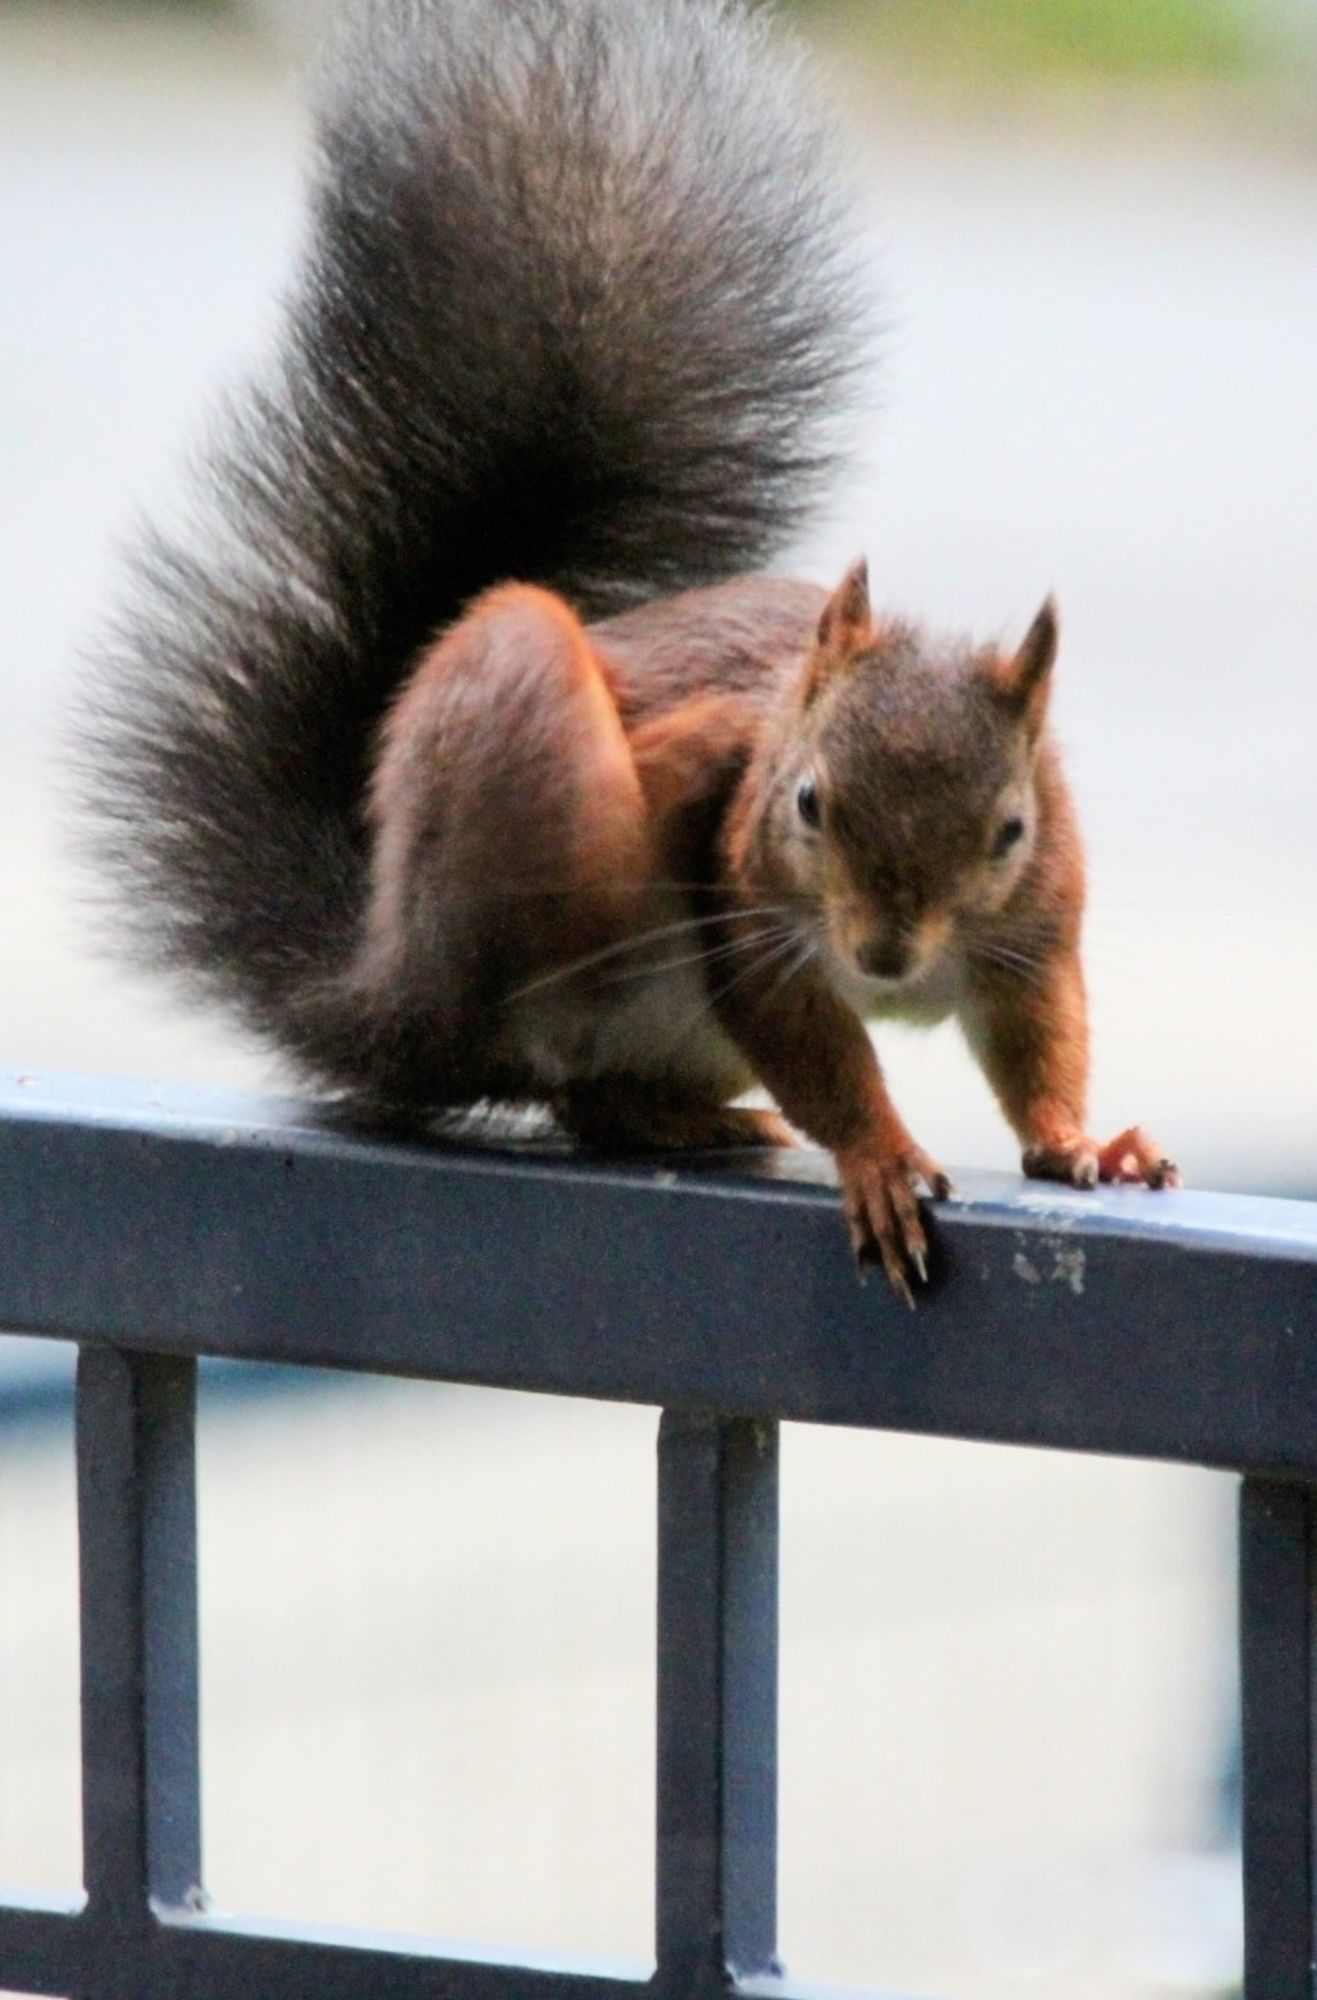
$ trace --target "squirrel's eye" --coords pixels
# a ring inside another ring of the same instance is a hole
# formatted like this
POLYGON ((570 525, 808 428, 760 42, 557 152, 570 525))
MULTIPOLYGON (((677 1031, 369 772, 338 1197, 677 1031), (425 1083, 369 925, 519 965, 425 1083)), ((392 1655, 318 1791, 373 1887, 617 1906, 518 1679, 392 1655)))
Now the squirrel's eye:
POLYGON ((999 831, 992 852, 994 859, 1001 859, 1015 847, 1025 834, 1024 820, 1016 815, 1005 821, 999 831))
POLYGON ((797 790, 796 801, 801 820, 810 828, 817 830, 821 824, 821 808, 816 781, 811 777, 802 778, 797 790))

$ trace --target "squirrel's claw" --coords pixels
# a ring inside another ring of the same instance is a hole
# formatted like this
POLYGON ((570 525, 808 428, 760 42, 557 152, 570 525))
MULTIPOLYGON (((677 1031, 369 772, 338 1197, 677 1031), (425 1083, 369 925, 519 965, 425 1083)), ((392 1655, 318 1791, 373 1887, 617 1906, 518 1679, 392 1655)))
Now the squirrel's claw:
POLYGON ((1099 1175, 1099 1152, 1096 1141, 1078 1134, 1071 1138, 1027 1147, 1022 1158, 1022 1170, 1027 1178, 1054 1180, 1079 1188, 1091 1189, 1097 1186, 1099 1175))
POLYGON ((918 1178, 923 1181, 933 1201, 940 1201, 949 1198, 955 1187, 949 1176, 932 1158, 920 1149, 916 1149, 913 1158, 913 1166, 918 1178))
POLYGON ((950 1180, 937 1164, 917 1149, 893 1155, 874 1147, 861 1147, 838 1158, 844 1199, 861 1282, 867 1277, 868 1268, 880 1262, 893 1291, 912 1310, 916 1307, 912 1279, 928 1284, 928 1241, 914 1190, 922 1180, 938 1199, 950 1191, 950 1180))
POLYGON ((866 1286, 871 1269, 881 1266, 892 1289, 910 1310, 916 1310, 916 1300, 905 1268, 896 1247, 859 1240, 859 1232, 852 1225, 852 1239, 859 1282, 866 1286))
POLYGON ((1135 1126, 1126 1130, 1098 1151, 1099 1175, 1103 1182, 1142 1183, 1153 1189, 1174 1188, 1183 1185, 1178 1167, 1144 1128, 1135 1126))
POLYGON ((889 1269, 888 1275, 893 1288, 897 1295, 913 1313, 916 1309, 916 1300, 908 1279, 902 1271, 889 1269))

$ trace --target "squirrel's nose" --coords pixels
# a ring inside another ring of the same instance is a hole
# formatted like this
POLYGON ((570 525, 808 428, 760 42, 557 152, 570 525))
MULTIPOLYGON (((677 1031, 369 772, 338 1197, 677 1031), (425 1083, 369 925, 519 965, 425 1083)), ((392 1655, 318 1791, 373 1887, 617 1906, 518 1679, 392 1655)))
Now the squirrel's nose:
POLYGON ((909 946, 895 939, 861 943, 856 952, 856 958, 861 970, 868 976, 893 980, 901 979, 908 973, 910 962, 909 946))

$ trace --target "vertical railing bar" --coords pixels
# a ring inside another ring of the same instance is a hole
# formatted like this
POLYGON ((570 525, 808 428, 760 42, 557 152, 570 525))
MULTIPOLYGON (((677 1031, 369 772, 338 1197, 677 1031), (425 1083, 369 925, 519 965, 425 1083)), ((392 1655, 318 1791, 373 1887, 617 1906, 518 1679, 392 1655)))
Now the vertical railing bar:
POLYGON ((1313 2000, 1317 1918, 1314 1902, 1314 1721, 1317 1613, 1317 1500, 1308 1488, 1247 1479, 1242 1486, 1240 1521, 1240 1645, 1243 1746, 1243 1869, 1246 2000, 1313 2000))
POLYGON ((196 1361, 164 1358, 145 1370, 141 1384, 141 1471, 144 1493, 145 1664, 148 1869, 152 1901, 165 1908, 198 1908, 202 1900, 197 1534, 195 1461, 197 1373, 196 1361))
POLYGON ((741 1978, 777 1971, 778 1699, 779 1578, 779 1443, 776 1425, 743 1422, 726 1428, 723 1457, 725 1503, 722 1692, 723 1709, 724 1933, 726 1963, 741 1978))
POLYGON ((750 1977, 776 1971, 776 1744, 777 1730, 778 1471, 776 1426, 667 1413, 659 1437, 659 1651, 658 1702, 657 1983, 659 1993, 692 1996, 724 1991, 732 1975, 750 1977))
POLYGON ((77 1433, 82 1706, 84 1874, 90 1917, 122 1924, 146 1923, 152 1902, 185 1908, 198 1900, 200 1875, 195 1497, 195 1362, 171 1357, 129 1356, 107 1348, 85 1347, 80 1354, 77 1389, 77 1433))

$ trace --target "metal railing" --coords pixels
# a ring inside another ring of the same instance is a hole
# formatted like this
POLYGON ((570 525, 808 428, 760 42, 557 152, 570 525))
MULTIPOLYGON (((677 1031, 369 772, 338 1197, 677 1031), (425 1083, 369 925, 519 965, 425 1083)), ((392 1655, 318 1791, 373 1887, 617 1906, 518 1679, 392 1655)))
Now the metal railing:
POLYGON ((1204 1195, 1074 1194, 980 1175, 937 1215, 934 1279, 914 1318, 881 1284, 857 1285, 826 1162, 811 1155, 752 1168, 593 1164, 567 1156, 436 1150, 349 1137, 297 1107, 16 1078, 0 1083, 0 1327, 77 1341, 85 1902, 77 1907, 0 1907, 0 1988, 90 2000, 708 2000, 810 2000, 776 1963, 777 1424, 797 1420, 1198 1463, 1244 1473, 1240 1551, 1247 2000, 1314 2000, 1317 1536, 1317 1205, 1204 1195), (419 1942, 257 1925, 208 1914, 201 1890, 194 1461, 195 1366, 198 1356, 228 1356, 639 1402, 663 1408, 659 1460, 657 1938, 653 1967, 496 1962, 419 1942))

